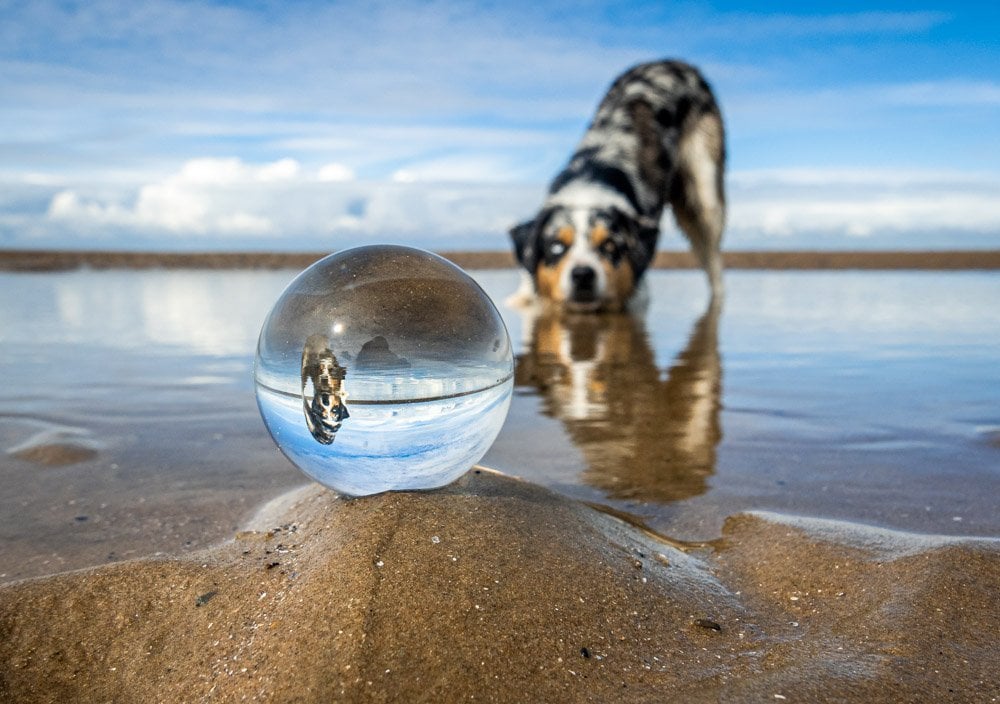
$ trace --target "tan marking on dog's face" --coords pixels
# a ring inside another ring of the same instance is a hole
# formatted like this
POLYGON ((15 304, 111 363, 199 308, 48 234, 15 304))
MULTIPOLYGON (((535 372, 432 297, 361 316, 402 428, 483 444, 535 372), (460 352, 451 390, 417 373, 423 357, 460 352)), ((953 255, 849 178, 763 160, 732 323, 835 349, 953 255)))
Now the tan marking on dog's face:
POLYGON ((596 249, 600 247, 603 242, 607 240, 610 235, 610 232, 608 228, 604 223, 598 222, 592 228, 589 235, 591 246, 596 249))
MULTIPOLYGON (((624 307, 627 300, 632 294, 635 284, 635 276, 631 265, 627 259, 623 257, 616 265, 605 256, 600 256, 601 266, 605 274, 606 287, 603 296, 605 302, 602 309, 612 311, 621 311, 624 307)), ((596 221, 589 232, 589 242, 594 251, 600 253, 604 244, 610 240, 611 232, 606 222, 596 221)))
MULTIPOLYGON (((543 298, 559 302, 565 300, 567 292, 560 283, 568 260, 564 255, 553 264, 547 264, 543 261, 538 266, 535 276, 537 292, 543 298)), ((556 229, 555 240, 563 245, 567 251, 572 247, 575 236, 575 230, 572 225, 566 224, 556 229)), ((554 240, 549 240, 550 245, 554 240)))
POLYGON ((542 263, 538 267, 536 271, 536 283, 538 294, 543 298, 558 302, 564 301, 566 297, 566 292, 561 284, 562 276, 568 260, 564 257, 552 266, 542 263))
POLYGON ((572 245, 575 237, 575 229, 570 225, 562 225, 557 232, 557 239, 565 245, 567 249, 572 245))

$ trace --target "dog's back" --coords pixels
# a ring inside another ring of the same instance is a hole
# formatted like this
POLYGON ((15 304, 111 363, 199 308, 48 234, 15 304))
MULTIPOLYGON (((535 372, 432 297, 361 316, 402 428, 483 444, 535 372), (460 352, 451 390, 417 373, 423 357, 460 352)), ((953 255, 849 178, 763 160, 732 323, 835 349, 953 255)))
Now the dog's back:
POLYGON ((566 169, 554 180, 550 190, 553 194, 588 168, 587 164, 606 164, 622 169, 629 185, 622 183, 638 214, 658 221, 665 205, 670 200, 674 178, 685 164, 683 137, 708 129, 716 132, 719 161, 725 159, 720 112, 710 87, 696 68, 678 61, 662 61, 638 65, 617 78, 600 104, 593 120, 566 169))

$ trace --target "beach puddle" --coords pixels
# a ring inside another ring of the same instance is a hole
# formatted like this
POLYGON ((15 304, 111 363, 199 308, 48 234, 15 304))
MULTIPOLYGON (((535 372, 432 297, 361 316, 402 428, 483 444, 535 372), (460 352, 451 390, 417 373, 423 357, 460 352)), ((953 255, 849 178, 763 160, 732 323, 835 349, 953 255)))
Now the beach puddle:
POLYGON ((514 410, 537 420, 516 425, 516 447, 503 436, 483 462, 583 499, 629 513, 649 527, 679 539, 700 540, 717 536, 725 517, 742 510, 761 509, 870 523, 919 532, 994 535, 999 527, 989 498, 1000 488, 995 439, 996 399, 1000 378, 994 370, 1000 360, 1000 316, 989 303, 1000 295, 1000 279, 989 273, 873 272, 729 272, 725 305, 720 310, 706 305, 697 273, 653 271, 649 310, 635 316, 567 316, 530 310, 510 313, 512 334, 521 339, 514 410), (525 447, 544 449, 537 459, 525 447))
MULTIPOLYGON (((501 310, 516 348, 516 385, 507 422, 482 464, 622 515, 660 535, 697 543, 718 539, 728 516, 751 510, 867 524, 908 532, 962 536, 1000 535, 998 448, 1000 380, 1000 277, 988 272, 728 272, 725 306, 709 308, 703 278, 695 272, 650 271, 648 309, 637 315, 568 316, 517 310, 502 305, 519 283, 514 270, 473 272, 501 310)), ((259 505, 304 481, 268 439, 254 401, 251 372, 253 353, 263 317, 296 271, 109 270, 0 275, 4 301, 0 321, 5 383, 0 393, 0 557, 0 582, 139 556, 184 553, 232 536, 259 505)))
POLYGON ((668 503, 705 494, 716 463, 716 449, 722 437, 721 419, 722 373, 718 341, 720 308, 711 305, 693 324, 684 345, 666 368, 659 367, 642 315, 564 315, 552 310, 526 312, 524 324, 531 337, 517 363, 517 384, 542 397, 545 414, 559 420, 575 446, 582 452, 587 467, 580 476, 584 483, 617 500, 668 503))

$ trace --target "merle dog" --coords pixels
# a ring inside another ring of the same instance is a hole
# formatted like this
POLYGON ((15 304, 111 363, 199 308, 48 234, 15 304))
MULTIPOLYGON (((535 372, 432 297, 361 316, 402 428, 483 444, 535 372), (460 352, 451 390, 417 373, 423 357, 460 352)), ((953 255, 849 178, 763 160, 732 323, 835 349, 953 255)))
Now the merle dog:
POLYGON ((511 230, 516 256, 528 275, 520 295, 552 301, 574 311, 623 311, 638 289, 644 272, 654 259, 662 212, 668 203, 708 278, 714 300, 722 297, 721 237, 725 218, 723 178, 725 156, 724 131, 720 110, 710 87, 696 68, 676 60, 637 65, 617 78, 602 101, 591 124, 565 169, 555 177, 538 215, 511 230))

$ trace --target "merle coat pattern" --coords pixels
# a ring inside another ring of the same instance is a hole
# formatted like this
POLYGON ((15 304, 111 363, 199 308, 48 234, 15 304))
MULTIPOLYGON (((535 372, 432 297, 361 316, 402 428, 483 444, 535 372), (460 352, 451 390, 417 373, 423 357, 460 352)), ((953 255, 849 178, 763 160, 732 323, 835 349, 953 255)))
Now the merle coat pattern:
POLYGON ((532 293, 580 311, 621 310, 628 302, 655 253, 662 213, 668 204, 707 275, 714 298, 722 293, 720 242, 726 213, 723 180, 725 153, 722 118, 712 90, 696 68, 678 61, 662 61, 635 66, 616 79, 600 104, 592 122, 565 169, 554 178, 538 216, 511 229, 516 256, 531 278, 532 293))

